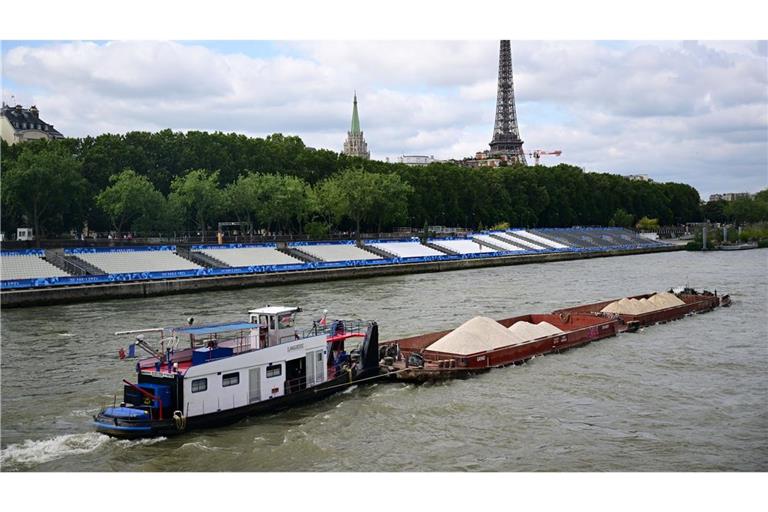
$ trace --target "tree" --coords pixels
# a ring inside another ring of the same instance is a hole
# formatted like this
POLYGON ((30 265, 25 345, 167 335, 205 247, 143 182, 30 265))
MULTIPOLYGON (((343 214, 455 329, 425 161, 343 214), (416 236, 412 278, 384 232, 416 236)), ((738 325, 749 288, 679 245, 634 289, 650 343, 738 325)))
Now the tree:
POLYGON ((408 197, 414 188, 402 181, 399 176, 392 174, 380 174, 367 172, 360 167, 347 169, 328 179, 325 183, 321 184, 320 190, 325 192, 334 199, 334 204, 328 205, 334 216, 340 217, 344 216, 350 219, 355 225, 356 236, 359 240, 361 222, 366 221, 375 222, 379 225, 384 222, 389 222, 407 217, 408 197))
POLYGON ((413 193, 413 187, 402 181, 398 175, 394 174, 373 174, 373 185, 375 189, 373 200, 371 216, 371 220, 376 222, 377 231, 381 233, 382 225, 390 225, 407 219, 408 205, 408 200, 411 193, 413 193))
POLYGON ((270 177, 269 188, 265 191, 268 195, 265 206, 270 223, 274 222, 285 230, 295 221, 301 233, 303 223, 310 211, 309 194, 309 187, 304 180, 294 176, 275 175, 270 177))
POLYGON ((137 175, 133 170, 127 169, 117 175, 113 175, 110 179, 111 185, 103 190, 96 198, 97 205, 109 216, 114 228, 118 233, 122 232, 124 227, 129 227, 133 230, 150 230, 159 227, 165 205, 165 199, 146 177, 137 175))
POLYGON ((724 214, 728 220, 737 225, 741 225, 747 223, 752 223, 764 220, 768 220, 768 203, 759 200, 747 199, 736 199, 727 203, 724 208, 724 214))
POLYGON ((645 231, 653 231, 659 228, 659 220, 654 218, 654 219, 649 218, 645 216, 638 221, 636 228, 645 231))
POLYGON ((327 178, 317 184, 311 188, 309 196, 309 208, 312 215, 321 219, 323 224, 327 227, 327 231, 330 232, 332 228, 340 222, 345 212, 345 206, 343 205, 342 190, 341 185, 338 179, 327 178))
POLYGON ((212 173, 203 169, 196 169, 184 176, 175 178, 171 184, 171 192, 169 196, 169 201, 174 207, 179 209, 187 220, 192 220, 201 231, 201 240, 204 240, 208 222, 213 222, 222 208, 224 195, 218 186, 218 171, 212 173))
POLYGON ((250 173, 241 176, 226 188, 225 194, 230 212, 233 213, 240 222, 246 221, 251 227, 251 233, 254 224, 261 216, 263 209, 263 205, 260 199, 260 181, 261 175, 254 173, 250 173))
POLYGON ((8 208, 26 218, 32 225, 35 235, 38 240, 50 232, 62 232, 68 229, 79 228, 82 224, 87 183, 81 175, 81 164, 67 151, 65 146, 52 141, 43 140, 26 143, 15 161, 3 171, 2 189, 3 207, 8 208))
POLYGON ((702 210, 702 214, 705 220, 721 223, 726 221, 725 209, 726 201, 722 200, 718 200, 716 201, 710 201, 703 205, 702 210))
POLYGON ((632 226, 634 221, 634 216, 621 208, 615 211, 609 223, 609 225, 620 227, 626 227, 628 228, 632 226))

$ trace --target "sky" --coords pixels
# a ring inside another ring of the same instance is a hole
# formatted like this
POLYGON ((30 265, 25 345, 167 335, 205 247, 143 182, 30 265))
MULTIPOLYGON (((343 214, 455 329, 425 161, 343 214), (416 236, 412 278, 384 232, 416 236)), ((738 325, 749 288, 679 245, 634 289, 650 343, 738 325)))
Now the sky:
MULTIPOLYGON (((191 130, 234 132, 261 138, 275 132, 300 136, 308 146, 341 151, 351 119, 353 93, 357 92, 361 124, 373 159, 396 161, 402 155, 432 155, 438 159, 461 159, 488 148, 494 126, 499 40, 486 38, 419 40, 234 40, 223 38, 129 40, 125 39, 4 40, 2 44, 2 101, 37 106, 43 119, 65 135, 79 137, 132 131, 191 130)), ((526 150, 562 150, 562 156, 543 156, 542 164, 570 163, 589 171, 647 175, 654 180, 691 183, 705 200, 712 193, 758 191, 768 186, 768 43, 764 40, 699 41, 695 40, 512 40, 514 82, 520 133, 526 150)))

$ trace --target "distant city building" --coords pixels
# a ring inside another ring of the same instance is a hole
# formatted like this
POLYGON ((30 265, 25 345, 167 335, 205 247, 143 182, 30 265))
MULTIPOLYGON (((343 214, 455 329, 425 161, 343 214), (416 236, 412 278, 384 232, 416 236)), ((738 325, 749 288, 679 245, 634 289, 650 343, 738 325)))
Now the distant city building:
POLYGON ((368 150, 367 145, 360 127, 357 104, 356 93, 355 93, 354 97, 351 127, 344 145, 343 153, 347 155, 366 159, 370 159, 370 154, 368 150))
POLYGON ((639 181, 652 182, 653 180, 649 178, 650 177, 646 174, 633 174, 635 175, 630 175, 624 176, 628 179, 634 181, 639 181))
POLYGON ((423 166, 428 165, 432 163, 437 162, 433 156, 413 155, 404 155, 398 158, 400 163, 411 166, 423 166))
POLYGON ((740 199, 748 199, 752 198, 752 194, 745 192, 738 193, 733 193, 713 194, 709 196, 709 201, 718 201, 722 200, 727 201, 732 201, 740 199))
POLYGON ((502 154, 501 155, 495 154, 488 150, 484 150, 476 153, 474 158, 467 158, 456 163, 465 167, 475 168, 482 167, 497 167, 511 165, 516 163, 520 163, 519 159, 512 155, 502 154))
POLYGON ((9 144, 40 139, 56 139, 64 137, 61 133, 54 129, 53 125, 44 122, 39 116, 39 111, 34 104, 29 109, 25 109, 20 105, 10 106, 3 103, 0 112, 0 136, 9 144))

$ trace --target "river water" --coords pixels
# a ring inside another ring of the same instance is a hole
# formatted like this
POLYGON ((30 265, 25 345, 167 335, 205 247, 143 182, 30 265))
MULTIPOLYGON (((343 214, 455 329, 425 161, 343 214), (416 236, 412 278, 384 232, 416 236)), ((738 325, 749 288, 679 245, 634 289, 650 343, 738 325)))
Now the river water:
POLYGON ((768 250, 725 253, 666 253, 343 281, 2 311, 2 471, 764 471, 768 469, 768 250), (375 319, 379 322, 382 340, 455 327, 477 314, 501 318, 687 285, 732 293, 734 306, 594 343, 559 354, 538 357, 522 365, 498 369, 471 379, 431 385, 380 384, 356 387, 314 404, 274 414, 250 418, 228 427, 145 441, 115 440, 92 431, 90 418, 102 405, 111 404, 122 378, 133 376, 133 363, 118 360, 117 351, 129 341, 112 335, 119 330, 181 324, 191 315, 199 322, 243 319, 248 309, 268 304, 302 305, 306 322, 327 307, 330 317, 375 319))

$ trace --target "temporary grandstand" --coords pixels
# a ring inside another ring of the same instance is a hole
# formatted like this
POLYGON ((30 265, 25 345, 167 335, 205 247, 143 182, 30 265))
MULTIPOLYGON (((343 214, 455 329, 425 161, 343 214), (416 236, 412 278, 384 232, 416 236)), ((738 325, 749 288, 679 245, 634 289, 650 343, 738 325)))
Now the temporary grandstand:
POLYGON ((512 244, 506 241, 487 234, 477 234, 472 236, 472 239, 477 242, 490 248, 497 248, 503 251, 523 251, 525 248, 512 244))
POLYGON ((167 246, 160 248, 150 247, 140 248, 115 248, 94 250, 82 249, 66 249, 64 254, 76 257, 101 270, 106 274, 162 272, 199 269, 204 268, 199 265, 177 255, 173 246, 167 246))
POLYGON ((3 252, 0 261, 0 279, 4 281, 7 280, 34 279, 56 277, 65 277, 71 275, 43 259, 44 251, 38 251, 12 252, 3 252))
POLYGON ((392 254, 396 257, 401 258, 419 257, 442 256, 445 254, 415 241, 398 241, 394 242, 386 242, 368 243, 367 246, 371 246, 392 254))
POLYGON ((320 244, 288 245, 293 249, 298 250, 309 255, 318 260, 328 262, 371 260, 382 259, 381 257, 358 247, 352 242, 348 243, 320 244))
POLYGON ((490 248, 470 239, 430 239, 429 242, 435 246, 446 249, 453 253, 466 255, 471 254, 491 253, 498 252, 497 250, 490 248))
POLYGON ((626 228, 612 227, 595 227, 591 228, 541 228, 530 232, 541 237, 579 248, 596 248, 638 246, 660 246, 659 242, 643 237, 626 228))
POLYGON ((192 251, 196 253, 200 253, 215 259, 231 267, 266 266, 294 264, 299 264, 304 263, 300 260, 277 250, 276 246, 241 246, 223 245, 221 246, 193 246, 192 251))
POLYGON ((549 248, 542 244, 533 242, 524 238, 513 232, 494 232, 493 236, 517 246, 521 247, 527 250, 541 250, 549 248))
POLYGON ((644 237, 624 228, 611 227, 563 228, 519 229, 474 233, 454 238, 433 238, 422 244, 417 239, 388 241, 382 240, 370 241, 361 248, 353 240, 337 242, 294 242, 279 250, 275 243, 211 245, 185 247, 167 246, 89 247, 43 250, 37 248, 0 252, 0 286, 4 290, 58 286, 70 286, 131 281, 191 278, 318 270, 343 267, 384 266, 412 263, 505 257, 529 258, 533 254, 596 252, 610 250, 614 255, 623 251, 659 248, 667 245, 644 237), (46 253, 53 259, 46 260, 46 253))
POLYGON ((513 231, 509 231, 508 234, 516 237, 519 239, 525 240, 547 248, 562 249, 569 248, 568 244, 561 243, 541 236, 529 231, 521 230, 517 230, 513 231))

